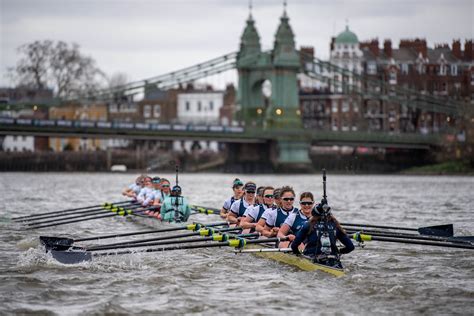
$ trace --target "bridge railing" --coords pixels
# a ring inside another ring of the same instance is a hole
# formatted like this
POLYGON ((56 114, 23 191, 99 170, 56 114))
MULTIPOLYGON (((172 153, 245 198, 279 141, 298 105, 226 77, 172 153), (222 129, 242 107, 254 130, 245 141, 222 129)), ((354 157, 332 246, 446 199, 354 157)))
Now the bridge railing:
POLYGON ((99 121, 77 120, 64 120, 60 119, 56 120, 52 119, 28 119, 22 118, 0 117, 0 125, 39 127, 48 127, 71 128, 71 129, 78 128, 116 129, 131 130, 158 131, 208 132, 213 133, 244 133, 245 129, 240 126, 206 125, 184 124, 145 123, 141 122, 136 123, 130 122, 115 122, 99 121))

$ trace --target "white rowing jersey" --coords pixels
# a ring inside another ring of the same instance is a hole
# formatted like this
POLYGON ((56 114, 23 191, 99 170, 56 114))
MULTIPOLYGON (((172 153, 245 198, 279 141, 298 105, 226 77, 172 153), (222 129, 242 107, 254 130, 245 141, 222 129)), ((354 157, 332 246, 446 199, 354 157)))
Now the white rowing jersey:
POLYGON ((260 213, 261 209, 260 206, 262 206, 264 210, 264 213, 268 210, 273 208, 273 205, 269 207, 264 204, 260 205, 261 204, 256 204, 256 205, 248 207, 245 212, 244 215, 244 216, 248 216, 252 218, 254 222, 258 221, 262 216, 260 213))
POLYGON ((141 203, 145 201, 147 195, 151 193, 153 190, 153 189, 149 187, 145 187, 141 189, 137 197, 137 201, 141 203))
POLYGON ((137 195, 139 194, 142 188, 141 186, 135 183, 133 183, 131 184, 127 187, 131 190, 137 195))
POLYGON ((233 202, 229 212, 235 213, 234 214, 238 217, 244 216, 243 215, 248 207, 253 206, 245 201, 245 199, 240 199, 233 202), (242 204, 241 202, 242 200, 242 204))
POLYGON ((236 200, 234 196, 231 197, 224 201, 223 207, 226 211, 230 211, 228 210, 230 209, 232 205, 236 200))
POLYGON ((293 234, 295 234, 301 229, 304 224, 308 219, 308 217, 299 210, 298 212, 292 212, 286 219, 284 223, 285 224, 287 224, 290 228, 293 234))
POLYGON ((280 207, 281 208, 273 209, 269 209, 265 211, 261 218, 265 219, 265 222, 267 226, 272 227, 280 227, 291 213, 299 210, 296 208, 294 208, 288 211, 280 207))
POLYGON ((164 195, 161 190, 155 189, 145 194, 145 198, 143 203, 141 203, 145 206, 149 205, 152 202, 158 199, 160 199, 160 200, 162 203, 165 197, 165 193, 164 195))

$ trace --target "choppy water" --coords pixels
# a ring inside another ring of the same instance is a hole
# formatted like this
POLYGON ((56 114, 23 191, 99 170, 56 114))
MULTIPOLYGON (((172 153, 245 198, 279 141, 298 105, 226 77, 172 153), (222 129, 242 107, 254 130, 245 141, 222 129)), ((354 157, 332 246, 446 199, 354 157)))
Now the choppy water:
MULTIPOLYGON (((145 230, 143 226, 118 219, 105 219, 34 231, 21 231, 7 217, 121 200, 119 192, 136 175, 124 174, 63 174, 3 173, 0 177, 1 200, 0 207, 0 314, 22 313, 59 314, 66 315, 116 313, 207 314, 215 315, 228 314, 292 315, 297 314, 471 314, 474 309, 474 257, 472 251, 376 242, 369 244, 342 258, 349 273, 345 277, 337 279, 320 272, 305 272, 271 261, 247 255, 235 255, 228 249, 179 251, 141 255, 137 254, 104 258, 91 263, 69 266, 59 264, 45 255, 37 240, 38 235, 49 235, 81 237, 106 233, 145 230)), ((354 176, 336 176, 328 175, 328 195, 336 216, 342 221, 396 225, 411 227, 454 222, 457 234, 474 235, 474 177, 354 176)), ((192 204, 220 207, 223 200, 231 194, 232 175, 184 174, 179 181, 192 204)), ((323 191, 320 176, 263 176, 243 175, 242 179, 276 186, 292 184, 298 193, 307 190, 317 193, 323 191)), ((217 217, 197 215, 196 219, 210 222, 217 221, 217 217)))

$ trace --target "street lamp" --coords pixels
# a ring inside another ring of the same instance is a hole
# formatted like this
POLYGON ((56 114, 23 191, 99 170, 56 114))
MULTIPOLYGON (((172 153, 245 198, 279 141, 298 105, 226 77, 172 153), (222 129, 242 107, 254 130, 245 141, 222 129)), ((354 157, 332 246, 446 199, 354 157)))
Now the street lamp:
POLYGON ((282 115, 283 112, 282 109, 278 108, 275 110, 276 115, 282 115))

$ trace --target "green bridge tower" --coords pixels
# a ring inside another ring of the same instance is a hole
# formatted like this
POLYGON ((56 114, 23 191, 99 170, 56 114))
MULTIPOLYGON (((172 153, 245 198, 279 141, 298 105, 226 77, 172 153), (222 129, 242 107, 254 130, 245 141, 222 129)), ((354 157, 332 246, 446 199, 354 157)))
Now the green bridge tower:
POLYGON ((262 51, 260 43, 260 37, 255 26, 255 22, 251 14, 246 22, 246 26, 241 37, 240 49, 237 59, 237 67, 239 78, 237 101, 239 107, 238 118, 245 123, 246 128, 256 128, 268 133, 274 133, 282 136, 272 143, 269 150, 272 162, 280 169, 306 168, 310 166, 310 160, 308 155, 310 142, 305 140, 296 140, 284 136, 286 131, 290 130, 295 131, 303 128, 299 106, 297 75, 300 71, 301 65, 300 57, 295 45, 294 34, 289 23, 289 19, 284 9, 275 37, 273 51, 262 51))

